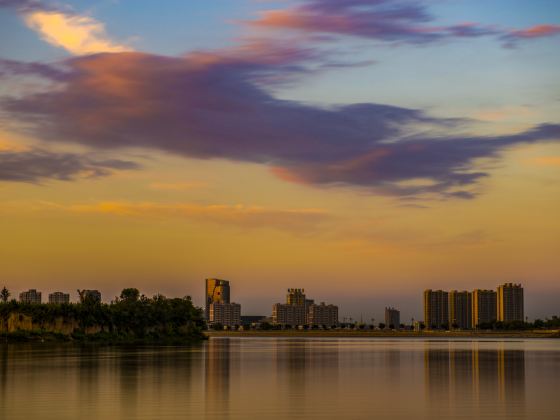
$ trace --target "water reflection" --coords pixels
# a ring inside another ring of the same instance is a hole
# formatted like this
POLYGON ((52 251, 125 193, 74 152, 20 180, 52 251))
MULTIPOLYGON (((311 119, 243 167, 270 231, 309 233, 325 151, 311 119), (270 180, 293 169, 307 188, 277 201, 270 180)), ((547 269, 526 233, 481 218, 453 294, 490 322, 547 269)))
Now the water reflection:
POLYGON ((466 408, 474 414, 509 413, 518 416, 523 415, 525 400, 525 350, 499 348, 495 349, 480 349, 477 344, 473 342, 473 348, 468 350, 451 348, 445 349, 427 347, 424 352, 425 386, 429 406, 438 410, 451 409, 455 411, 466 408))

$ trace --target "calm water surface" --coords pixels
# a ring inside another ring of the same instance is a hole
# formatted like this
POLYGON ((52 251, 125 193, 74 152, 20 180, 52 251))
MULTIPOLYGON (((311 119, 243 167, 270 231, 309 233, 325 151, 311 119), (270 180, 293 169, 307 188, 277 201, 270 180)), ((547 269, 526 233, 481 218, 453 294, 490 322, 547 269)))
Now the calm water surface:
POLYGON ((560 419, 560 340, 484 341, 437 340, 333 339, 215 338, 202 344, 190 347, 81 347, 70 345, 0 345, 0 419, 136 419, 195 418, 258 419, 317 418, 364 419, 378 418, 419 419, 487 418, 492 419, 560 419))

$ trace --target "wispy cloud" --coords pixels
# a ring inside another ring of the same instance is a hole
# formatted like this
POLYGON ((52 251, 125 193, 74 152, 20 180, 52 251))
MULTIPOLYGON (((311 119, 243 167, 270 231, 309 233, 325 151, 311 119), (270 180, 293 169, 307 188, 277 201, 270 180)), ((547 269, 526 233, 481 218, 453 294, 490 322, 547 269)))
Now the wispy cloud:
POLYGON ((518 41, 559 35, 560 25, 542 24, 528 28, 516 29, 505 28, 497 25, 485 25, 474 22, 463 22, 452 25, 438 25, 434 23, 435 19, 428 11, 427 2, 421 1, 392 0, 304 0, 291 8, 263 11, 257 19, 244 22, 248 25, 267 29, 286 30, 340 36, 352 36, 385 42, 398 43, 424 44, 456 38, 471 38, 493 36, 503 41, 505 46, 514 46, 518 41))
POLYGON ((115 159, 100 159, 85 155, 70 153, 58 153, 38 149, 22 150, 12 150, 4 151, 0 150, 0 182, 19 182, 38 183, 50 179, 67 181, 79 178, 90 178, 107 176, 118 170, 125 170, 138 169, 139 165, 133 162, 115 159))
POLYGON ((100 203, 65 206, 60 208, 68 211, 80 213, 92 213, 105 214, 126 217, 155 218, 161 219, 176 218, 195 221, 234 226, 240 228, 269 228, 296 231, 301 230, 308 231, 316 228, 331 217, 327 212, 321 209, 274 209, 254 206, 234 205, 205 205, 190 203, 176 203, 168 204, 149 202, 98 202, 100 203))

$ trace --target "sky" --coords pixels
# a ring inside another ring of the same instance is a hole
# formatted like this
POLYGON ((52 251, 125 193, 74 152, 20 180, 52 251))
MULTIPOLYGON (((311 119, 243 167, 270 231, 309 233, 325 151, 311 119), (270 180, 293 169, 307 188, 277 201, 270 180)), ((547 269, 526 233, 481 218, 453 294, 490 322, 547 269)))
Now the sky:
POLYGON ((68 291, 75 301, 77 288, 99 289, 108 302, 125 287, 138 287, 145 295, 190 296, 202 306, 205 277, 230 279, 232 300, 241 303, 243 315, 270 315, 272 303, 284 301, 287 288, 304 288, 310 298, 339 305, 340 318, 381 320, 385 305, 400 308, 402 320, 421 319, 423 289, 494 289, 505 281, 524 284, 527 315, 530 319, 560 314, 560 82, 560 4, 555 0, 212 0, 100 0, 92 1, 0 0, 0 281, 16 296, 21 290, 68 291))

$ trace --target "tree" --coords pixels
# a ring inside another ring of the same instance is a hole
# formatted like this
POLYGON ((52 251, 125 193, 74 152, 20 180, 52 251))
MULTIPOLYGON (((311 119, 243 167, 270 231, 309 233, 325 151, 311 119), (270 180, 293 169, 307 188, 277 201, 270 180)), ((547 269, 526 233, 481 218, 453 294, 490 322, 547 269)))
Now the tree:
POLYGON ((385 324, 383 323, 379 323, 378 326, 380 330, 381 328, 381 330, 385 328, 385 324))
POLYGON ((120 297, 121 300, 128 302, 135 302, 139 300, 140 294, 139 290, 135 288, 126 288, 122 290, 120 297))
POLYGON ((0 293, 0 297, 3 303, 7 303, 10 296, 11 295, 8 289, 4 286, 0 293))

